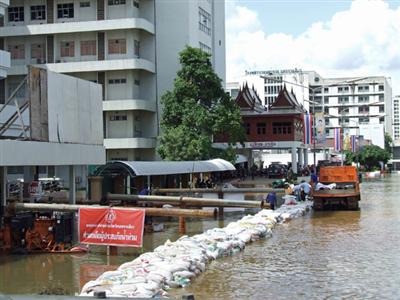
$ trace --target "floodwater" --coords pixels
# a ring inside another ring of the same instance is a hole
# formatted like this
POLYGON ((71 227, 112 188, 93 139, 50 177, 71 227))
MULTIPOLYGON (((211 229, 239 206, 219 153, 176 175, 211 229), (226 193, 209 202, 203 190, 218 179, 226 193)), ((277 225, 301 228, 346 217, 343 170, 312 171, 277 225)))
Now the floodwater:
MULTIPOLYGON (((400 291, 400 175, 392 175, 381 179, 377 179, 362 183, 362 198, 360 211, 314 212, 307 216, 276 227, 272 238, 255 242, 248 245, 244 251, 232 257, 223 258, 212 262, 205 273, 195 279, 191 285, 183 289, 170 290, 170 294, 178 297, 184 294, 193 294, 198 299, 362 299, 399 299, 400 291)), ((59 289, 69 294, 77 293, 83 283, 105 271, 133 258, 139 254, 138 250, 131 250, 122 255, 109 258, 98 253, 104 249, 96 249, 97 253, 82 256, 74 255, 50 255, 8 256, 0 257, 0 292, 16 294, 38 293, 46 289, 59 289)), ((145 235, 145 251, 164 242, 167 238, 176 239, 176 223, 168 223, 166 232, 145 235)), ((217 226, 225 226, 242 215, 232 215, 224 221, 188 222, 189 235, 217 226)))

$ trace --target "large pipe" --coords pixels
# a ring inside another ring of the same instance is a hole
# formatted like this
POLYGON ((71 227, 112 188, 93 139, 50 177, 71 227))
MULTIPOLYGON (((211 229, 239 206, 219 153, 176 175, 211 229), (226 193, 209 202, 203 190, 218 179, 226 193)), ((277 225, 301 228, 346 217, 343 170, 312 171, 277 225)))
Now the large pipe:
POLYGON ((284 189, 282 188, 192 188, 194 189, 184 188, 181 189, 177 188, 158 188, 160 189, 155 189, 154 188, 153 193, 222 193, 267 193, 269 192, 284 193, 284 189))
MULTIPOLYGON (((131 210, 144 209, 146 216, 154 216, 177 217, 189 217, 210 218, 215 216, 215 212, 212 211, 193 209, 162 208, 151 208, 147 207, 143 208, 139 207, 135 208, 131 207, 112 207, 117 209, 120 208, 131 210)), ((98 207, 102 208, 106 208, 106 206, 82 205, 56 204, 49 204, 27 203, 15 203, 8 206, 10 212, 17 211, 54 211, 73 212, 77 212, 81 208, 94 208, 98 207)))
POLYGON ((186 197, 166 196, 150 195, 136 195, 114 194, 109 194, 107 194, 107 200, 117 200, 151 202, 156 202, 168 204, 189 206, 204 207, 230 207, 253 208, 263 208, 265 205, 263 201, 248 201, 216 199, 200 198, 186 197))

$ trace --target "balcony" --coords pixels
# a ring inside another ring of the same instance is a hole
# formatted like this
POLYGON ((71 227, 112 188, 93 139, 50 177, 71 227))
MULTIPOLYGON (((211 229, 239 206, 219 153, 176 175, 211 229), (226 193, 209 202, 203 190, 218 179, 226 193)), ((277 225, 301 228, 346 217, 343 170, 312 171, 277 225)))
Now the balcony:
POLYGON ((154 112, 156 111, 156 103, 153 101, 137 99, 127 99, 125 100, 111 100, 103 101, 103 111, 120 111, 137 110, 141 110, 145 111, 154 112))
POLYGON ((106 149, 148 149, 155 148, 156 146, 156 138, 108 138, 104 139, 104 145, 106 149))
POLYGON ((0 0, 0 15, 3 15, 4 16, 6 8, 9 6, 9 0, 0 0))
POLYGON ((7 77, 7 74, 10 67, 10 53, 5 51, 0 50, 0 78, 4 78, 7 77))
POLYGON ((13 36, 46 35, 53 34, 67 33, 107 31, 114 30, 139 29, 144 30, 151 34, 155 33, 154 25, 145 19, 141 18, 128 18, 124 19, 117 19, 93 21, 75 22, 44 24, 36 24, 16 26, 8 26, 0 28, 0 36, 4 37, 13 36))
MULTIPOLYGON (((118 59, 112 60, 92 61, 65 62, 46 64, 40 66, 44 67, 51 71, 61 73, 89 72, 115 71, 118 70, 130 70, 134 69, 147 71, 151 73, 155 73, 155 65, 151 62, 145 59, 137 58, 130 59, 118 59)), ((27 74, 27 65, 16 65, 10 68, 9 75, 23 75, 27 74)))

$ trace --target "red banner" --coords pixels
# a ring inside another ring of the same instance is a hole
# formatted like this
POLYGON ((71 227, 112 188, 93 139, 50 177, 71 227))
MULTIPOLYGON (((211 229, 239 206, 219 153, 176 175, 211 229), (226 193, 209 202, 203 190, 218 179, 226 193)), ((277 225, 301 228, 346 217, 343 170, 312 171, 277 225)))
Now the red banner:
POLYGON ((142 247, 144 223, 145 214, 144 210, 139 209, 135 210, 131 209, 109 208, 81 208, 79 211, 79 239, 82 244, 89 244, 115 246, 119 246, 142 247))

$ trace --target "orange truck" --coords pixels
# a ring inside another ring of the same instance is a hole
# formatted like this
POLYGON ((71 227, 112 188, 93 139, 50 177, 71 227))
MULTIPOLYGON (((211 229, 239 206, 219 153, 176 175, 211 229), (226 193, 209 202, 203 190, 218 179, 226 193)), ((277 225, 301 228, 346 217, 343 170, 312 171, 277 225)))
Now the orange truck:
POLYGON ((336 184, 336 187, 332 189, 320 189, 318 190, 312 189, 312 195, 314 203, 314 210, 335 210, 339 209, 348 210, 359 210, 360 193, 359 180, 357 169, 352 166, 326 166, 320 168, 319 177, 319 182, 325 185, 336 184))

